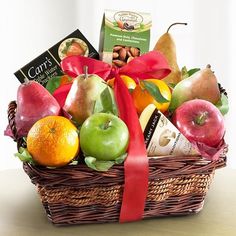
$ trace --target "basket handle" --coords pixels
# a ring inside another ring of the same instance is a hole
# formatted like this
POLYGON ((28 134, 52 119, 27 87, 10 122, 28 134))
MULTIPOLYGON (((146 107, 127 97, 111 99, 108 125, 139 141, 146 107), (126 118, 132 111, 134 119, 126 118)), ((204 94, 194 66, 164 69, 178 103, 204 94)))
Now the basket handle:
POLYGON ((17 107, 17 105, 16 101, 11 101, 8 106, 8 120, 9 126, 12 132, 13 136, 15 142, 17 142, 17 149, 19 150, 20 147, 26 147, 26 144, 23 138, 18 136, 15 120, 16 111, 17 107))

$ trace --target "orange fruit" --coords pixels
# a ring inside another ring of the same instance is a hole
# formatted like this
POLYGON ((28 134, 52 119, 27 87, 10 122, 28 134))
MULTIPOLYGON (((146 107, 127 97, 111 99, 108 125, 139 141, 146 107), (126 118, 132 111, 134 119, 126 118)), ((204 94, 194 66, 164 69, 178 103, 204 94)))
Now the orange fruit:
POLYGON ((154 104, 158 110, 159 110, 162 112, 168 111, 167 110, 170 104, 171 96, 171 92, 168 86, 164 81, 156 79, 147 79, 149 80, 145 80, 153 83, 158 87, 162 96, 170 102, 161 103, 155 100, 155 99, 145 88, 141 80, 132 93, 133 101, 135 106, 138 113, 139 114, 141 114, 144 109, 150 104, 154 104))
MULTIPOLYGON (((122 75, 120 76, 123 81, 128 89, 134 89, 136 86, 136 84, 134 80, 130 77, 125 75, 122 75)), ((113 78, 109 80, 108 79, 107 83, 110 87, 114 88, 114 82, 115 78, 113 78)))
POLYGON ((28 134, 27 139, 27 148, 29 152, 37 163, 44 166, 55 167, 63 166, 67 164, 78 154, 79 148, 79 141, 77 129, 67 118, 60 116, 48 116, 39 120, 33 125, 28 134))

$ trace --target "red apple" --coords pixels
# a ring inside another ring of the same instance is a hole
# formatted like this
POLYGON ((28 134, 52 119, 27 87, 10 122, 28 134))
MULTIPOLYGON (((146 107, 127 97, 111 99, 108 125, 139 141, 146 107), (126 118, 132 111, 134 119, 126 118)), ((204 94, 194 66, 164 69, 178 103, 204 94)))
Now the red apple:
POLYGON ((223 117, 219 110, 211 103, 205 100, 198 99, 194 99, 186 102, 176 109, 172 119, 173 124, 177 127, 184 136, 191 142, 200 142, 212 147, 216 147, 219 144, 223 137, 225 132, 225 129, 223 117))

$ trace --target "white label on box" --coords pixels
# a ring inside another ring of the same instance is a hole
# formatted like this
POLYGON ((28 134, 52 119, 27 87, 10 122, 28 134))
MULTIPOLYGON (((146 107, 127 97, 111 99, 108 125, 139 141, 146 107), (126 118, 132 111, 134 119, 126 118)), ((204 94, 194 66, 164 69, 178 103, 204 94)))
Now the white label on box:
POLYGON ((198 155, 197 151, 193 148, 191 144, 167 118, 159 111, 156 108, 151 115, 148 121, 144 130, 144 134, 145 142, 148 154, 148 156, 156 156, 177 155, 198 155))

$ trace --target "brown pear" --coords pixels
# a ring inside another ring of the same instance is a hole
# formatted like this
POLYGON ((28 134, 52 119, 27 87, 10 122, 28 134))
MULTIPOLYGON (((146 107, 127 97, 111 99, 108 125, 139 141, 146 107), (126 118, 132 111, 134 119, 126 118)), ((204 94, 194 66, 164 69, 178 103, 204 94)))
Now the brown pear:
POLYGON ((201 99, 206 100, 214 104, 215 104, 219 101, 220 97, 220 92, 216 76, 212 70, 210 65, 206 65, 208 66, 204 69, 198 71, 189 77, 185 79, 184 79, 176 85, 172 92, 172 96, 171 103, 169 107, 169 111, 173 111, 182 104, 187 101, 194 99, 201 99))
POLYGON ((172 71, 171 72, 168 76, 163 79, 167 84, 172 84, 176 85, 180 80, 181 82, 181 72, 177 63, 176 48, 174 40, 170 34, 169 31, 171 27, 178 24, 187 25, 187 23, 175 23, 171 25, 170 25, 166 33, 161 36, 157 42, 154 48, 154 50, 161 52, 166 58, 172 71))

